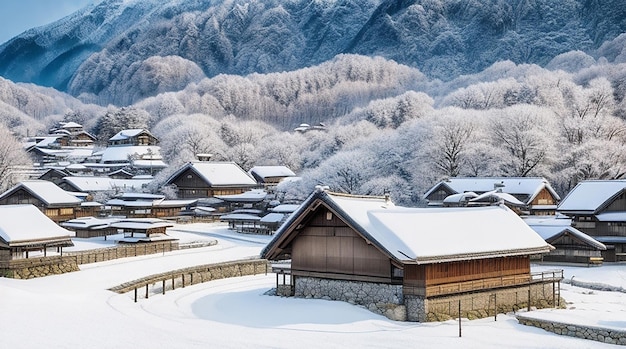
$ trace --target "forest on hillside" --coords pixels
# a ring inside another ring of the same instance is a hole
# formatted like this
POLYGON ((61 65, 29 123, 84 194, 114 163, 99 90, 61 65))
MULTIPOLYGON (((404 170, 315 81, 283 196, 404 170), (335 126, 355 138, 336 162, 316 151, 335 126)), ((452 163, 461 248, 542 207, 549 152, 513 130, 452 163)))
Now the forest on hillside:
POLYGON ((165 92, 124 107, 89 104, 52 89, 0 79, 0 120, 15 136, 15 142, 28 135, 41 134, 62 120, 80 122, 102 141, 123 128, 149 128, 161 140, 162 154, 170 166, 156 178, 160 182, 185 162, 193 160, 196 153, 212 153, 214 160, 235 161, 245 169, 258 165, 286 165, 298 173, 303 179, 284 188, 290 198, 303 198, 316 185, 328 185, 332 190, 349 193, 379 195, 389 190, 395 201, 405 205, 420 205, 423 193, 438 180, 453 176, 544 176, 562 195, 581 180, 622 178, 626 172, 626 57, 622 52, 626 34, 601 47, 602 57, 597 59, 579 51, 570 52, 556 57, 544 67, 507 61, 498 62, 477 74, 461 76, 447 82, 428 78, 418 70, 383 58, 354 55, 341 55, 319 65, 289 72, 246 75, 220 75, 189 84, 179 91, 165 92), (295 131, 301 123, 316 126, 306 130, 295 131))

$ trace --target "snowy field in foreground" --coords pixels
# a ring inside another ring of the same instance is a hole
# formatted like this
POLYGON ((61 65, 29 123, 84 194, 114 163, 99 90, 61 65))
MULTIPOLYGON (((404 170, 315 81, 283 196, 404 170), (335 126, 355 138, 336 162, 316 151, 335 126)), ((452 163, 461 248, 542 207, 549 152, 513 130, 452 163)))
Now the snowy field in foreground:
MULTIPOLYGON (((106 262, 81 266, 80 272, 29 280, 0 279, 0 322, 3 334, 2 347, 11 348, 51 347, 58 348, 279 348, 403 348, 408 347, 445 348, 453 347, 478 348, 600 348, 615 346, 552 334, 536 328, 519 325, 512 314, 472 321, 462 320, 462 338, 458 338, 458 323, 454 321, 422 324, 390 321, 363 308, 342 302, 285 298, 263 295, 275 284, 275 276, 271 274, 220 280, 178 289, 134 303, 131 294, 120 295, 107 291, 109 287, 150 274, 182 267, 244 258, 257 255, 271 237, 239 235, 229 231, 222 225, 197 224, 176 227, 172 234, 186 241, 219 240, 216 246, 106 262)), ((580 322, 586 324, 626 328, 626 293, 598 291, 573 286, 563 283, 562 296, 568 301, 567 310, 546 309, 529 313, 537 317, 580 322)), ((534 270, 564 268, 566 279, 600 283, 626 288, 626 264, 589 267, 534 266, 534 270)))

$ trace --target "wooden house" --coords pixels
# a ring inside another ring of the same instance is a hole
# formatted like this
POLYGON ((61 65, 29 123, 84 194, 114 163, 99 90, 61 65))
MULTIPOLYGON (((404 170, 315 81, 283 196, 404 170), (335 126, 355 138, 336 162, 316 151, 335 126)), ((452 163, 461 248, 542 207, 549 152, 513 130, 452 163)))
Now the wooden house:
POLYGON ((530 272, 530 255, 548 253, 553 248, 523 222, 520 217, 504 206, 494 206, 470 208, 412 208, 396 207, 388 198, 351 196, 333 193, 318 188, 287 220, 276 232, 275 238, 262 250, 262 257, 271 260, 291 260, 290 270, 278 273, 291 273, 289 285, 277 285, 277 290, 285 290, 298 297, 330 298, 363 305, 390 317, 388 311, 394 307, 406 310, 405 319, 412 321, 425 321, 432 318, 433 314, 444 312, 450 302, 464 301, 463 311, 468 313, 470 304, 487 304, 489 298, 496 294, 502 307, 515 308, 521 300, 514 295, 530 293, 533 286, 538 290, 550 289, 563 275, 537 281, 530 272))
POLYGON ((70 238, 71 232, 57 225, 33 205, 28 204, 26 205, 0 205, 0 248, 0 261, 5 262, 11 260, 27 258, 38 256, 46 257, 50 251, 56 254, 62 254, 62 247, 74 246, 70 238))
POLYGON ((580 182, 570 191, 557 208, 557 212, 571 218, 573 227, 589 235, 598 241, 606 245, 607 249, 602 254, 604 261, 610 262, 619 261, 626 261, 626 180, 592 180, 580 182))
POLYGON ((120 243, 137 243, 161 241, 172 241, 177 239, 166 234, 167 228, 173 227, 173 224, 164 220, 152 218, 131 218, 127 219, 122 219, 109 225, 118 231, 116 232, 124 235, 123 239, 119 240, 120 243))
POLYGON ((127 129, 119 132, 108 140, 108 147, 117 146, 153 146, 158 145, 158 139, 147 130, 145 129, 127 129))
POLYGON ((132 218, 158 218, 175 217, 179 215, 182 210, 188 209, 195 204, 196 200, 168 200, 162 195, 139 193, 124 193, 117 197, 106 202, 106 207, 110 214, 132 218))
POLYGON ((560 200, 559 196, 551 186, 548 181, 543 178, 533 177, 453 177, 440 182, 435 185, 424 194, 424 199, 428 201, 428 206, 445 206, 478 205, 501 200, 511 208, 516 207, 520 213, 531 215, 553 215, 560 200), (464 194, 476 194, 472 197, 464 194), (447 205, 447 201, 455 204, 447 205))
POLYGON ((178 190, 178 198, 204 198, 222 195, 231 195, 243 193, 258 186, 257 182, 246 172, 234 162, 197 161, 188 163, 175 172, 166 182, 165 185, 175 185, 178 190))
POLYGON ((549 216, 533 216, 524 218, 524 221, 546 241, 555 248, 550 253, 542 255, 542 260, 548 262, 556 262, 577 263, 589 265, 601 265, 604 260, 602 256, 603 252, 607 249, 605 245, 592 237, 577 229, 571 226, 571 220, 563 217, 549 216))
POLYGON ((260 184, 267 188, 274 188, 281 181, 286 178, 295 177, 295 173, 286 166, 254 166, 249 170, 249 174, 260 184))
POLYGON ((61 223, 60 225, 74 232, 76 238, 82 238, 105 237, 110 235, 117 234, 117 229, 112 227, 111 224, 120 220, 119 218, 98 218, 91 216, 84 216, 61 223))
POLYGON ((153 178, 144 178, 118 179, 109 177, 87 176, 69 176, 63 178, 62 182, 58 185, 63 189, 68 191, 89 193, 106 192, 110 191, 114 192, 135 191, 140 191, 148 186, 152 182, 153 178))
POLYGON ((48 169, 48 170, 38 177, 38 179, 52 182, 57 185, 58 185, 62 182, 63 178, 69 176, 69 174, 63 170, 57 169, 51 168, 53 169, 48 169))
POLYGON ((40 209, 44 214, 57 223, 71 219, 76 218, 75 211, 81 206, 81 200, 51 182, 40 180, 32 180, 30 181, 23 181, 7 191, 0 196, 0 205, 25 204, 31 204, 40 209))

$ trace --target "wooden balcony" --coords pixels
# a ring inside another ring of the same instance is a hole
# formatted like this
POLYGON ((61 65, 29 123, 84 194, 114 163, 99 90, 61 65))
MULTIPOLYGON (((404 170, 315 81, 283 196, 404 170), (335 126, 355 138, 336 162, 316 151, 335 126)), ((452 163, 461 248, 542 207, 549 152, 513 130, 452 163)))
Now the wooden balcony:
POLYGON ((480 279, 468 281, 428 286, 425 288, 418 287, 404 286, 404 294, 416 295, 428 297, 443 296, 447 295, 467 293, 485 290, 502 288, 529 285, 535 283, 558 282, 563 279, 563 270, 553 270, 555 271, 538 272, 534 273, 513 275, 480 279))

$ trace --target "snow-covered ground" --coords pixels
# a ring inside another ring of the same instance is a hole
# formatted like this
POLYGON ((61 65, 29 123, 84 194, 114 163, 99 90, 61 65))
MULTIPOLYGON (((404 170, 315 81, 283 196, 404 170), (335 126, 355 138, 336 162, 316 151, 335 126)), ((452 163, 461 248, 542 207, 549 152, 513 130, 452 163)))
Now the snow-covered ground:
MULTIPOLYGON (((462 338, 458 334, 458 323, 454 321, 421 324, 390 321, 363 308, 342 302, 275 297, 263 294, 274 286, 275 278, 273 274, 226 279, 181 288, 134 303, 131 294, 120 295, 106 290, 110 287, 147 275, 188 266, 245 258, 257 255, 271 237, 235 234, 220 224, 179 225, 169 233, 187 241, 219 240, 216 246, 82 265, 79 272, 28 280, 0 279, 0 328, 2 332, 2 347, 9 348, 51 347, 56 348, 284 348, 400 348, 411 347, 444 348, 455 347, 476 348, 600 348, 616 346, 552 334, 536 328, 519 325, 512 314, 472 321, 462 320, 462 338)), ((590 290, 562 283, 562 295, 568 302, 566 310, 548 309, 530 312, 533 316, 622 328, 626 327, 626 293, 590 290)), ((534 270, 564 268, 567 281, 603 283, 626 289, 626 264, 616 264, 593 268, 565 266, 534 266, 534 270)))

